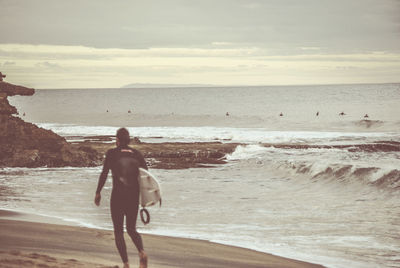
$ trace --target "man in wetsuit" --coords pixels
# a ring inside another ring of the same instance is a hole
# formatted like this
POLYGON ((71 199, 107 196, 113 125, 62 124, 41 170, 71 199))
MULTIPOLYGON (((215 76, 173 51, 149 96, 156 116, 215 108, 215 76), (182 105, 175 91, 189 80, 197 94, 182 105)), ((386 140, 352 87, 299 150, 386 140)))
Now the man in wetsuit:
POLYGON ((136 228, 136 223, 139 206, 139 184, 138 180, 139 172, 139 167, 148 169, 144 158, 140 152, 128 146, 130 140, 128 130, 124 128, 120 128, 117 132, 116 137, 116 148, 108 150, 104 162, 103 169, 100 175, 95 197, 95 204, 99 206, 101 198, 101 191, 106 181, 109 170, 112 170, 113 185, 110 204, 111 210, 111 215, 114 228, 115 242, 125 268, 129 268, 126 246, 123 234, 123 228, 124 218, 126 215, 126 228, 128 233, 136 247, 139 253, 140 263, 140 268, 147 268, 147 256, 144 251, 142 239, 136 228))

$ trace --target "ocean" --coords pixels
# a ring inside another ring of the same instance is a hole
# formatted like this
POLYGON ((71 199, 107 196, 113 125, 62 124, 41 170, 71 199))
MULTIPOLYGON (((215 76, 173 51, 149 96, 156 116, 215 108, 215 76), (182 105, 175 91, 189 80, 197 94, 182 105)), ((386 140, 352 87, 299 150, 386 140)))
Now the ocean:
MULTIPOLYGON (((160 180, 163 193, 163 206, 150 208, 151 223, 145 226, 138 220, 139 232, 208 240, 321 264, 327 267, 400 267, 400 154, 398 150, 400 141, 400 84, 283 86, 128 89, 81 89, 37 90, 33 97, 17 96, 10 98, 10 103, 18 108, 21 118, 52 130, 73 142, 82 136, 113 135, 119 127, 127 127, 133 135, 146 142, 182 142, 213 141, 241 143, 232 154, 226 156, 227 164, 208 168, 195 168, 180 170, 151 169, 160 180)), ((99 209, 92 203, 101 168, 23 168, 0 168, 0 208, 36 214, 54 218, 70 224, 108 229, 112 228, 108 205, 111 186, 110 177, 103 191, 103 203, 99 209)))

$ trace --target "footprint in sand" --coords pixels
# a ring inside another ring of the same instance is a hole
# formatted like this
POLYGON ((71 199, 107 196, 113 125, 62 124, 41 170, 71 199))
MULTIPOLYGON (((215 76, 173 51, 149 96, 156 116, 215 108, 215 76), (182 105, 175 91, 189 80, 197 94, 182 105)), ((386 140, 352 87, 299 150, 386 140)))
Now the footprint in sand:
POLYGON ((58 261, 54 258, 47 255, 44 255, 36 253, 32 253, 26 256, 33 259, 35 259, 42 260, 46 262, 56 262, 58 261))
MULTIPOLYGON (((21 255, 21 252, 16 250, 13 250, 9 252, 11 255, 17 256, 21 255)), ((1 253, 3 253, 2 251, 1 253)))
POLYGON ((101 238, 104 237, 104 234, 100 232, 97 232, 96 235, 97 238, 101 238))

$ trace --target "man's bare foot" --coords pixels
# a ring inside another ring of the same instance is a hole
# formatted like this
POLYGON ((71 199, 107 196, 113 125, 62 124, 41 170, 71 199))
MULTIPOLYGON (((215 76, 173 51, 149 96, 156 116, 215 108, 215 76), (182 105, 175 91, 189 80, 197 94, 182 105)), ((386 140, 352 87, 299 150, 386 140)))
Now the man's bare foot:
POLYGON ((140 268, 147 268, 147 264, 148 260, 147 254, 143 251, 141 251, 139 252, 140 264, 140 268))
POLYGON ((129 263, 127 262, 125 262, 123 268, 129 268, 129 263))

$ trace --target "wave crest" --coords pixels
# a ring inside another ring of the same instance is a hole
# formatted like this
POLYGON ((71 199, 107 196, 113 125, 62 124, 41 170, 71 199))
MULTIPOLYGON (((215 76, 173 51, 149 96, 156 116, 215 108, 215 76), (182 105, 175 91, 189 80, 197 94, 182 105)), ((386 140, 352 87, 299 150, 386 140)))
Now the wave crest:
POLYGON ((334 164, 326 166, 323 168, 314 166, 314 164, 305 164, 295 165, 291 164, 288 168, 292 169, 294 173, 306 175, 313 180, 330 180, 345 183, 352 183, 356 182, 384 189, 389 189, 396 190, 400 189, 400 170, 396 169, 387 169, 376 167, 360 167, 356 165, 346 165, 334 164))
POLYGON ((261 172, 278 172, 284 176, 294 178, 301 176, 316 181, 333 181, 343 183, 360 183, 366 185, 387 189, 400 189, 400 170, 396 169, 399 147, 399 142, 393 142, 387 143, 382 142, 378 144, 367 144, 343 146, 320 146, 285 144, 287 145, 267 145, 263 144, 251 145, 239 145, 234 152, 226 156, 227 160, 233 161, 241 163, 244 167, 249 166, 257 166, 264 170, 261 172), (389 150, 390 154, 386 154, 389 150))

